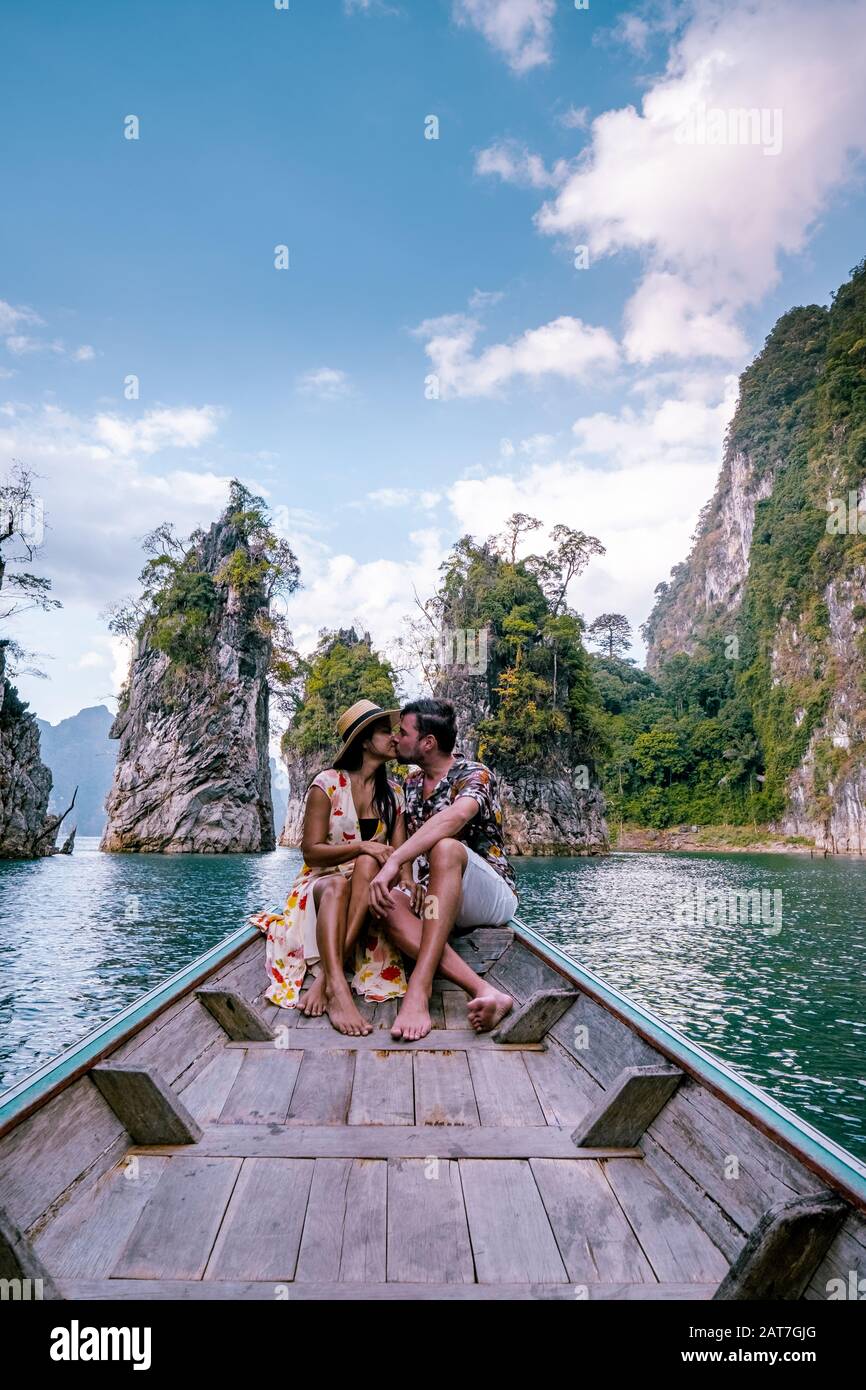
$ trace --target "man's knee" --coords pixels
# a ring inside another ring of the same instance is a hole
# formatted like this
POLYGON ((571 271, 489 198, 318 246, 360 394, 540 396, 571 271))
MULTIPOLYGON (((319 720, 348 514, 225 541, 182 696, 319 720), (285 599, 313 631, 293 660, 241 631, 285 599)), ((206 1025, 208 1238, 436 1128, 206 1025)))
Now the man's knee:
POLYGON ((457 839, 446 837, 436 842, 429 851, 428 858, 431 866, 438 869, 459 868, 461 874, 467 863, 467 854, 465 846, 457 839))

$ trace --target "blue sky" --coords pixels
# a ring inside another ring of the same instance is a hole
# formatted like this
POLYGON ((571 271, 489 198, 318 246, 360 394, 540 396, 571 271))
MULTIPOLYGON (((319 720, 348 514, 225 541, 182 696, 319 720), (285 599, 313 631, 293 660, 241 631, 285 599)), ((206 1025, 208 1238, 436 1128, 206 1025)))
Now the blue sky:
POLYGON ((126 658, 98 615, 135 585, 142 533, 166 518, 185 531, 215 519, 234 473, 265 495, 300 556, 304 586, 287 613, 301 646, 322 626, 359 621, 386 647, 458 534, 494 532, 516 507, 596 533, 609 549, 575 585, 571 598, 587 618, 614 607, 638 624, 648 615, 654 585, 686 554, 696 515, 714 485, 738 375, 786 307, 827 299, 863 254, 866 12, 862 0, 734 0, 640 5, 560 0, 291 1, 288 11, 267 3, 28 4, 5 0, 0 125, 15 135, 0 152, 0 462, 19 458, 33 466, 50 525, 41 560, 64 610, 24 616, 16 634, 40 655, 48 680, 21 677, 22 695, 52 722, 113 694, 126 658), (776 153, 754 143, 695 146, 676 135, 695 108, 779 111, 784 137, 776 153), (290 269, 274 269, 276 245, 289 246, 290 269), (123 138, 128 115, 139 117, 139 139, 123 138), (123 397, 128 375, 139 377, 138 400, 123 397), (428 116, 439 120, 438 140, 424 139, 428 116), (588 268, 575 268, 575 246, 587 246, 588 268), (424 396, 429 374, 438 377, 439 399, 424 396))

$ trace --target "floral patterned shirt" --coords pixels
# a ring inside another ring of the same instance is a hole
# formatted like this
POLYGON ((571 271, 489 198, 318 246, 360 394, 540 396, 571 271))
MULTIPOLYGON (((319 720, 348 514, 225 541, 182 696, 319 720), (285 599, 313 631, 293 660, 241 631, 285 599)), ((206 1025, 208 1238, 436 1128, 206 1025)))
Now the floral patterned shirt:
MULTIPOLYGON (((476 800, 479 809, 458 834, 459 839, 488 862, 516 893, 516 878, 505 854, 501 803, 495 774, 484 764, 456 755, 451 767, 425 800, 423 791, 424 775, 420 769, 408 776, 404 782, 406 830, 407 837, 412 835, 433 815, 466 796, 476 800)), ((429 876, 429 862, 423 854, 416 862, 416 878, 425 884, 429 876)))

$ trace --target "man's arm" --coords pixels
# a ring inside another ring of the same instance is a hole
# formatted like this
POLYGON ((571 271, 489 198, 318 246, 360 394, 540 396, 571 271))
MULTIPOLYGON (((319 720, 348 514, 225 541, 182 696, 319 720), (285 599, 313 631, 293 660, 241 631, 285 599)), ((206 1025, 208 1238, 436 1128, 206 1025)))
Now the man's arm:
POLYGON ((447 838, 456 838, 465 826, 479 810, 479 804, 472 796, 462 795, 449 806, 431 816, 419 829, 394 851, 370 884, 370 906, 377 915, 385 914, 390 905, 390 890, 403 864, 413 862, 415 858, 426 853, 440 840, 447 838))

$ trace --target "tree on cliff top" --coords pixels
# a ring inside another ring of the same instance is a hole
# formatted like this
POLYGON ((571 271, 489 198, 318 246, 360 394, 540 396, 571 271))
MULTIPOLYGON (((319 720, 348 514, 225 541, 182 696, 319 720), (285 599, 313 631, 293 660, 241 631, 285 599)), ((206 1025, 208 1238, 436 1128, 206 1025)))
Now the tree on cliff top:
POLYGON ((140 574, 141 594, 107 608, 108 629, 137 643, 144 641, 169 657, 172 667, 179 671, 206 666, 222 606, 230 590, 258 605, 252 619, 254 627, 270 644, 271 689, 279 705, 292 707, 289 690, 297 674, 297 658, 283 616, 270 610, 273 599, 293 593, 299 584, 299 564, 288 543, 274 533, 264 500, 235 479, 230 484, 228 504, 219 521, 231 546, 216 567, 206 562, 205 548, 212 533, 197 528, 186 540, 178 536, 170 523, 164 523, 143 537, 143 547, 149 557, 140 574))
POLYGON ((284 755, 309 756, 316 753, 324 757, 337 749, 336 722, 340 713, 362 698, 370 699, 384 708, 394 708, 398 702, 395 693, 395 676, 391 665, 373 650, 369 633, 358 634, 354 628, 321 632, 315 651, 308 659, 298 658, 296 672, 296 708, 290 724, 282 737, 281 748, 284 755))
POLYGON ((513 560, 519 534, 538 529, 533 518, 515 513, 504 536, 479 543, 467 535, 457 542, 442 568, 442 583, 427 608, 442 633, 461 631, 471 634, 484 630, 487 634, 487 670, 476 674, 440 667, 436 683, 438 692, 449 696, 455 681, 487 680, 482 705, 490 712, 478 722, 479 754, 505 775, 516 778, 528 771, 560 771, 582 764, 592 767, 604 747, 589 663, 581 638, 582 620, 565 602, 569 583, 603 547, 596 538, 559 524, 551 533, 552 546, 546 553, 513 560))
MULTIPOLYGON (((33 573, 30 567, 41 545, 44 525, 41 502, 33 493, 33 473, 17 461, 0 484, 0 592, 5 591, 0 601, 0 621, 35 608, 45 611, 61 607, 61 602, 50 595, 51 580, 33 573), (10 565, 28 567, 22 570, 8 570, 10 565)), ((4 661, 8 677, 15 674, 18 662, 30 655, 14 639, 2 638, 4 661)), ((27 667, 27 674, 43 676, 44 672, 27 667)))

